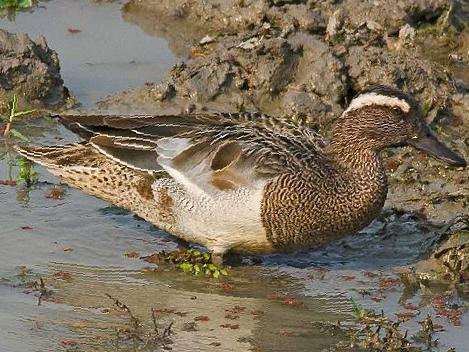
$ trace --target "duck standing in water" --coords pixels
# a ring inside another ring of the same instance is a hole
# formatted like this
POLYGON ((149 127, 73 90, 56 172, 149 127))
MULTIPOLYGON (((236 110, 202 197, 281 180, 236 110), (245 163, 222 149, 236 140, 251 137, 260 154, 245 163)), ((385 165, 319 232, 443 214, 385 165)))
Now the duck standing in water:
POLYGON ((219 260, 230 250, 242 253, 261 253, 291 250, 316 246, 356 232, 369 224, 382 209, 387 193, 387 180, 380 153, 383 148, 399 145, 411 145, 451 165, 463 167, 466 160, 439 142, 426 124, 418 103, 410 96, 397 89, 384 86, 373 86, 360 93, 335 123, 330 141, 326 143, 307 126, 297 124, 290 120, 271 117, 258 113, 215 113, 151 116, 83 116, 67 115, 59 117, 63 124, 86 140, 82 143, 59 146, 16 146, 20 154, 46 167, 65 183, 131 211, 162 229, 187 241, 202 243, 219 260))

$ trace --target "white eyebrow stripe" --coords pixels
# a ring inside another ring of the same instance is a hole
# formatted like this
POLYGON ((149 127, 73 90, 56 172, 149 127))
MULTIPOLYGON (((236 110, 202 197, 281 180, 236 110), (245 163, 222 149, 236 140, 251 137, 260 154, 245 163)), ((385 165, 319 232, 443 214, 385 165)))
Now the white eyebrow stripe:
POLYGON ((365 106, 374 105, 386 105, 391 107, 396 106, 400 107, 406 113, 410 111, 410 106, 405 100, 395 97, 391 97, 384 95, 373 93, 367 93, 362 95, 361 95, 354 99, 352 101, 348 108, 344 112, 344 114, 354 110, 359 109, 365 106))

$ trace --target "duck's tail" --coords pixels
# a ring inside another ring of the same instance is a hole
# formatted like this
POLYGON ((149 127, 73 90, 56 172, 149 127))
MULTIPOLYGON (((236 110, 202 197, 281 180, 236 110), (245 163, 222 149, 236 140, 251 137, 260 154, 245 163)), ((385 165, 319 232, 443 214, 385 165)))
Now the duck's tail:
POLYGON ((24 157, 46 167, 51 173, 57 176, 65 183, 71 186, 82 190, 86 193, 97 197, 116 205, 130 210, 148 221, 161 224, 161 209, 158 209, 158 200, 156 200, 152 186, 158 176, 142 171, 130 168, 104 156, 87 143, 80 143, 58 146, 44 146, 18 145, 14 146, 15 150, 24 157))

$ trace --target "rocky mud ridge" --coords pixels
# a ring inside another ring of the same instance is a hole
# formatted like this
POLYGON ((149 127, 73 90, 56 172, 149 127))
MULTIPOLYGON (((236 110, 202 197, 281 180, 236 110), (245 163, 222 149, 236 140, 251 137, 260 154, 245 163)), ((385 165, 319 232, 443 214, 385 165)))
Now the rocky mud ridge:
POLYGON ((44 37, 40 36, 34 41, 25 34, 14 34, 0 29, 0 110, 5 110, 13 94, 17 94, 25 106, 50 106, 63 104, 67 95, 60 73, 60 65, 56 52, 50 49, 44 37))

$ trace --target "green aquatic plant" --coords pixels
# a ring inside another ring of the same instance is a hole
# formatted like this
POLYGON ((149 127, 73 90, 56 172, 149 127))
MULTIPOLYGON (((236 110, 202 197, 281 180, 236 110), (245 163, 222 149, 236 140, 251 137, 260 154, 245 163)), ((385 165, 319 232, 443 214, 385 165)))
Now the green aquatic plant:
POLYGON ((14 20, 18 11, 25 10, 32 8, 37 2, 37 0, 0 0, 0 18, 6 16, 10 21, 14 20))
POLYGON ((16 9, 16 10, 28 8, 32 7, 34 5, 34 1, 32 0, 0 0, 0 9, 16 9))
POLYGON ((17 182, 20 183, 24 182, 28 186, 29 186, 38 181, 38 175, 36 171, 34 169, 30 161, 25 158, 22 158, 18 160, 16 165, 20 168, 20 172, 17 178, 17 182))
POLYGON ((204 275, 209 277, 218 278, 221 276, 228 276, 227 270, 221 266, 213 263, 211 254, 202 252, 197 250, 175 250, 177 251, 167 252, 163 251, 143 258, 145 261, 158 264, 162 262, 175 264, 173 265, 187 273, 195 275, 204 275))
POLYGON ((30 141, 24 135, 17 130, 13 128, 14 120, 18 117, 26 115, 31 113, 35 111, 35 110, 18 111, 18 96, 14 95, 9 105, 10 109, 8 117, 2 118, 6 124, 5 128, 3 132, 3 136, 8 137, 10 135, 23 141, 30 141))
MULTIPOLYGON (((9 148, 7 148, 6 152, 1 155, 0 160, 8 156, 9 174, 9 178, 14 184, 23 182, 29 186, 38 181, 38 176, 31 163, 27 159, 23 158, 16 159, 16 157, 10 153, 9 148), (12 171, 15 167, 19 168, 19 173, 15 181, 13 180, 12 171)), ((35 110, 18 111, 18 98, 15 94, 9 104, 9 115, 4 117, 0 116, 0 119, 5 122, 5 126, 1 134, 6 137, 13 137, 25 142, 30 140, 12 126, 17 118, 34 112, 35 110)))
POLYGON ((220 275, 225 276, 229 275, 226 270, 218 265, 212 262, 211 254, 207 253, 203 253, 197 250, 188 250, 186 251, 178 252, 175 258, 177 262, 177 267, 187 273, 190 273, 194 275, 205 275, 211 277, 218 278, 220 275))
POLYGON ((7 166, 7 170, 8 178, 4 180, 0 180, 0 184, 3 185, 15 186, 20 183, 25 183, 28 187, 37 182, 38 180, 38 174, 34 169, 30 161, 23 157, 18 158, 14 152, 7 146, 6 151, 0 154, 0 161, 5 160, 7 166))
POLYGON ((354 298, 350 298, 352 306, 352 309, 358 320, 375 315, 375 313, 371 310, 364 309, 363 307, 356 302, 354 298))

